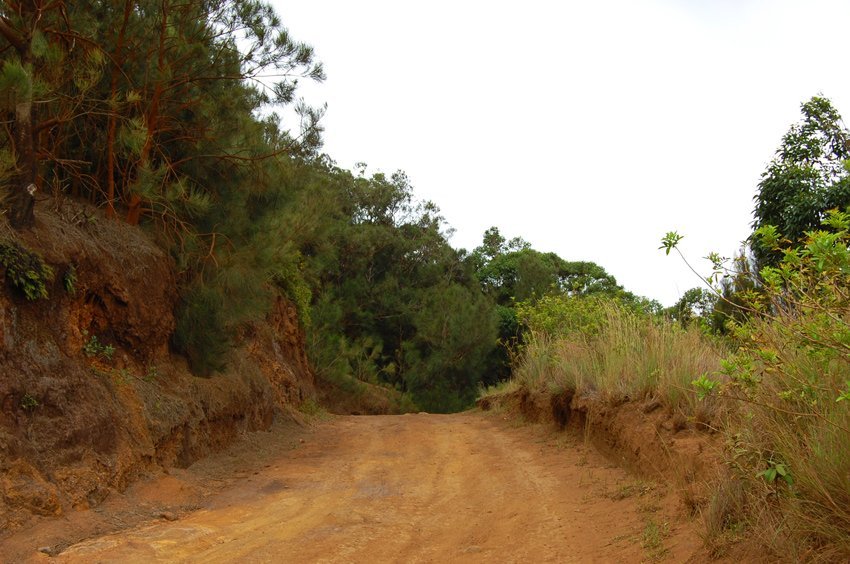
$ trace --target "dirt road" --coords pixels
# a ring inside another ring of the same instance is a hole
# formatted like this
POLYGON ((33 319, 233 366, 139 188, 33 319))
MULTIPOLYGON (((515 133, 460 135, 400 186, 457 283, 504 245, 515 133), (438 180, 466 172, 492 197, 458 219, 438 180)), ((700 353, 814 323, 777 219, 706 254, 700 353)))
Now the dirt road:
MULTIPOLYGON (((53 558, 36 552, 35 545, 27 558, 32 561, 71 562, 601 562, 686 561, 699 546, 694 524, 676 513, 674 497, 666 488, 631 476, 576 439, 539 428, 517 427, 497 416, 471 413, 454 415, 419 415, 335 418, 314 427, 290 448, 270 457, 255 469, 204 497, 195 510, 175 513, 113 534, 91 538, 69 546, 53 558)), ((164 495, 167 483, 135 490, 136 503, 144 505, 145 497, 164 495)), ((203 469, 191 467, 184 476, 167 476, 172 483, 192 475, 203 483, 203 469)), ((264 440, 277 440, 272 432, 264 440)))

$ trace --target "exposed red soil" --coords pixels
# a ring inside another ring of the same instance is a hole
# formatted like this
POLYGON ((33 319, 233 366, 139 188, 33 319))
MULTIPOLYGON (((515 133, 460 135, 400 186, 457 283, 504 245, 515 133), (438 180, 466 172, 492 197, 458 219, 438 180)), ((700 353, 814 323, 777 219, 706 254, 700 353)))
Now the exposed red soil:
MULTIPOLYGON (((122 497, 124 508, 113 511, 115 528, 122 528, 118 517, 132 505, 148 519, 135 519, 129 528, 105 535, 85 526, 85 512, 71 515, 60 527, 55 520, 6 540, 0 547, 16 560, 35 562, 52 560, 38 549, 58 554, 54 561, 188 562, 389 562, 582 562, 703 561, 695 524, 681 513, 669 487, 630 475, 576 437, 544 427, 519 427, 497 415, 471 413, 455 415, 419 415, 333 418, 296 438, 286 429, 251 435, 251 451, 238 447, 200 462, 187 469, 133 487, 122 497), (229 483, 216 482, 232 472, 229 483), (227 460, 239 458, 240 469, 227 460), (95 536, 77 543, 87 532, 95 536), (174 508, 174 500, 181 500, 185 505, 174 508)), ((101 522, 110 522, 109 503, 98 509, 101 522)))
POLYGON ((707 480, 715 475, 721 463, 721 437, 715 429, 703 422, 689 420, 681 414, 666 409, 661 402, 654 400, 620 402, 615 405, 602 400, 595 395, 577 394, 571 390, 556 394, 522 390, 486 399, 479 402, 483 409, 498 408, 521 417, 528 422, 550 423, 561 429, 591 441, 598 449, 620 465, 638 474, 655 479, 662 478, 673 481, 680 489, 686 503, 692 509, 704 501, 705 492, 703 486, 707 480))

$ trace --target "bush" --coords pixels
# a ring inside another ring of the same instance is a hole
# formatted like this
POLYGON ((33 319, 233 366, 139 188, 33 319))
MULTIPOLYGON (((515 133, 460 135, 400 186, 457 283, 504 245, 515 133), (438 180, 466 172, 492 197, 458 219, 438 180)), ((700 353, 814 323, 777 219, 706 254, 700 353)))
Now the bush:
POLYGON ((177 314, 177 323, 173 339, 175 347, 186 356, 193 372, 201 376, 207 376, 224 368, 226 355, 230 351, 232 334, 226 325, 222 316, 222 295, 214 289, 197 283, 185 292, 177 314))
POLYGON ((268 282, 268 275, 264 270, 251 262, 248 256, 235 254, 221 258, 218 268, 208 275, 200 274, 183 290, 177 313, 177 322, 173 342, 178 351, 186 356, 193 372, 200 376, 209 376, 214 372, 223 370, 237 332, 248 323, 263 319, 269 311, 275 291, 268 282))
MULTIPOLYGON (((828 230, 810 232, 799 247, 785 250, 779 265, 761 270, 764 286, 759 293, 753 293, 747 306, 755 313, 747 323, 735 327, 742 347, 722 365, 731 382, 722 393, 741 401, 740 407, 728 430, 734 449, 729 455, 739 479, 745 481, 758 530, 770 527, 779 529, 770 542, 777 551, 798 550, 805 558, 850 559, 850 400, 850 224, 850 215, 831 211, 824 225, 828 230)), ((776 249, 781 238, 773 227, 765 227, 756 232, 765 248, 776 249)))
MULTIPOLYGON (((703 391, 713 388, 720 396, 735 400, 725 426, 728 446, 727 463, 732 470, 731 480, 740 485, 747 502, 740 504, 743 514, 735 520, 749 522, 751 531, 778 555, 796 560, 848 561, 850 553, 850 367, 850 214, 829 211, 822 230, 808 232, 804 240, 790 244, 772 225, 761 226, 754 235, 760 247, 783 258, 774 266, 761 269, 761 284, 737 295, 747 316, 729 326, 739 348, 722 362, 722 372, 728 379, 724 385, 709 385, 707 378, 701 382, 703 391)), ((715 274, 709 279, 733 271, 714 255, 715 274)), ((677 234, 668 234, 663 247, 675 248, 677 234)), ((714 526, 707 541, 723 532, 722 527, 714 526)))
POLYGON ((5 270, 7 279, 14 287, 23 292, 28 300, 34 300, 48 297, 47 285, 52 282, 54 274, 52 268, 46 264, 38 254, 27 250, 15 242, 0 242, 0 264, 5 270))
POLYGON ((545 334, 551 338, 555 338, 574 334, 581 335, 594 335, 598 333, 605 320, 606 310, 613 303, 610 298, 594 297, 573 297, 563 294, 545 295, 537 301, 518 303, 516 309, 518 318, 532 333, 545 334))

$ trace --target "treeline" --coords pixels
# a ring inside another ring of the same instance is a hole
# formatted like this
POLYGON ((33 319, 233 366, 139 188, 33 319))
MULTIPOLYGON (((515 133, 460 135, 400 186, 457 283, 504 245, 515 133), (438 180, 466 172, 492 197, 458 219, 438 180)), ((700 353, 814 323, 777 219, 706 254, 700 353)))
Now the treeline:
POLYGON ((481 246, 469 252, 450 247, 447 228, 435 204, 417 201, 407 176, 343 170, 321 151, 321 108, 311 107, 298 97, 298 80, 324 80, 324 72, 310 47, 293 39, 268 3, 252 0, 187 2, 183 0, 37 1, 0 3, 0 105, 4 126, 0 141, 0 186, 9 223, 20 230, 33 224, 35 199, 71 197, 102 207, 106 217, 150 229, 174 255, 180 272, 180 302, 173 344, 200 376, 222 369, 242 325, 265 316, 277 293, 295 301, 308 334, 309 354, 321 378, 342 386, 358 381, 393 387, 423 410, 452 411, 470 406, 479 388, 509 377, 509 353, 520 335, 515 303, 548 295, 606 294, 642 307, 655 306, 626 292, 600 266, 536 251, 519 238, 507 242, 494 227, 486 233, 481 246))

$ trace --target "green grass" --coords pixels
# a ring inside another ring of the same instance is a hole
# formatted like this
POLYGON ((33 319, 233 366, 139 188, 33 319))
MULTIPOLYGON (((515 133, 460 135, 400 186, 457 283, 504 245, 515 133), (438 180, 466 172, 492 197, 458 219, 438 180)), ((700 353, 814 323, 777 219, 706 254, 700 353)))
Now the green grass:
POLYGON ((664 542, 670 533, 669 526, 666 522, 659 524, 653 519, 647 519, 642 536, 642 546, 647 553, 649 560, 654 562, 659 561, 665 557, 670 550, 664 546, 664 542))

